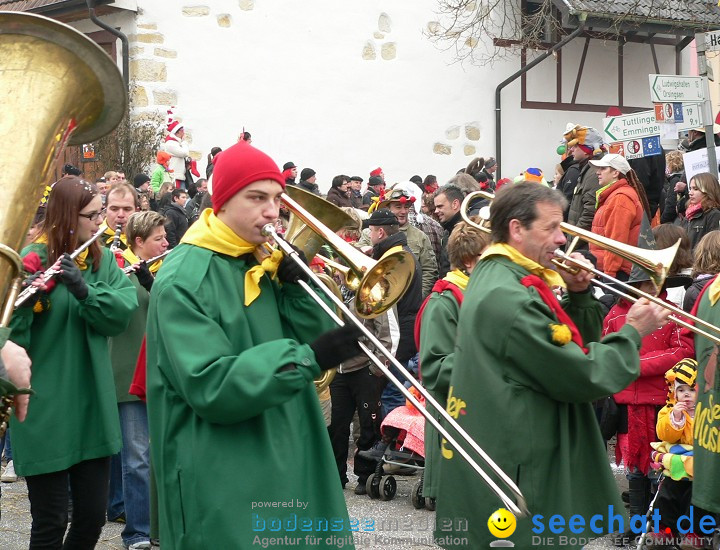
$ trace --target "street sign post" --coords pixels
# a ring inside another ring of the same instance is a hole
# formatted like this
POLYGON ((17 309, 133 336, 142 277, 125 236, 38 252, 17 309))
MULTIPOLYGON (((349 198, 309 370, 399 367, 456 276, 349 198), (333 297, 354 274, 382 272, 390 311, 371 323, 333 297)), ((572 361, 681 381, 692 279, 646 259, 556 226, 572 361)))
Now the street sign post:
POLYGON ((697 76, 673 75, 666 75, 650 74, 649 78, 651 97, 651 101, 655 103, 676 102, 702 102, 706 99, 705 90, 703 83, 703 77, 697 76))
MULTIPOLYGON (((627 115, 603 118, 603 124, 604 136, 607 142, 618 142, 634 140, 639 138, 662 135, 662 124, 656 121, 654 109, 627 115)), ((678 133, 703 126, 703 120, 699 104, 682 104, 682 121, 676 124, 678 133)))

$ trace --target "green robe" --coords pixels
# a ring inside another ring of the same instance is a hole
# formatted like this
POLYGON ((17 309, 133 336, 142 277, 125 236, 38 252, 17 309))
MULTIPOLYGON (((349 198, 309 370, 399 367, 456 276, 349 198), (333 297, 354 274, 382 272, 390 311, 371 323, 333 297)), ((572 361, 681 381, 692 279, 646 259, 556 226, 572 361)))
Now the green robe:
MULTIPOLYGON (((709 512, 720 513, 720 492, 717 487, 720 482, 720 375, 717 370, 717 354, 710 355, 717 347, 705 337, 695 335, 695 350, 698 363, 697 386, 697 402, 694 420, 694 478, 692 500, 693 504, 709 512)), ((720 327, 720 305, 711 306, 708 292, 704 292, 698 307, 697 316, 715 325, 720 327)))
MULTIPOLYGON (((441 293, 432 292, 422 315, 422 324, 420 336, 420 361, 423 385, 442 407, 446 404, 452 369, 460 306, 451 291, 446 290, 441 293)), ((423 481, 423 496, 428 497, 437 497, 441 456, 440 449, 441 437, 439 433, 427 420, 425 426, 425 467, 423 481)), ((440 421, 441 417, 429 404, 426 409, 431 412, 436 419, 440 421)))
MULTIPOLYGON (((532 544, 532 536, 554 537, 554 547, 561 546, 559 535, 549 532, 548 517, 559 513, 566 521, 564 536, 576 537, 600 536, 589 531, 572 534, 566 524, 572 515, 582 515, 587 525, 594 514, 606 515, 611 504, 615 514, 625 515, 591 401, 618 392, 639 376, 640 335, 629 324, 597 343, 586 343, 587 356, 576 343, 553 343, 549 326, 559 322, 535 289, 524 287, 519 281, 529 272, 509 260, 495 256, 481 261, 473 271, 462 305, 447 410, 508 476, 516 482, 526 499, 530 513, 543 515, 544 533, 530 532, 535 527, 529 518, 518 519, 516 532, 508 539, 518 548, 526 549, 551 546, 545 542, 532 544)), ((444 548, 485 548, 496 538, 488 531, 488 517, 504 505, 456 451, 441 463, 441 482, 438 495, 436 536, 444 548)), ((599 337, 603 318, 599 304, 590 293, 571 294, 563 307, 577 325, 587 342, 599 337)), ((562 548, 580 548, 585 542, 574 544, 569 539, 562 548)), ((609 521, 602 522, 602 529, 607 533, 609 521)))
POLYGON ((337 544, 305 544, 307 534, 326 540, 349 535, 347 511, 322 413, 312 380, 321 373, 310 346, 297 342, 309 342, 333 326, 328 316, 294 283, 280 286, 266 275, 260 280, 261 294, 251 305, 244 307, 244 273, 256 262, 246 256, 233 258, 190 244, 180 244, 167 259, 155 280, 151 296, 147 334, 147 386, 152 458, 158 483, 162 545, 175 550, 209 548, 254 548, 273 537, 299 538, 283 547, 302 548, 337 547, 337 544), (300 525, 315 520, 308 533, 300 525), (291 363, 297 368, 280 371, 291 363), (327 529, 316 522, 330 522, 327 529), (275 529, 278 519, 284 526, 275 529))
MULTIPOLYGON (((27 417, 23 423, 12 422, 13 457, 17 474, 25 476, 62 471, 82 461, 116 454, 121 449, 121 435, 107 337, 118 335, 126 329, 132 314, 138 305, 135 288, 119 268, 111 252, 104 249, 100 268, 94 273, 91 266, 81 272, 88 286, 88 296, 79 302, 59 280, 49 295, 50 309, 35 314, 30 307, 15 310, 11 323, 13 341, 27 349, 32 362, 32 386, 35 393, 30 399, 27 417)), ((45 265, 47 257, 45 244, 32 244, 21 251, 23 256, 35 251, 45 265)))

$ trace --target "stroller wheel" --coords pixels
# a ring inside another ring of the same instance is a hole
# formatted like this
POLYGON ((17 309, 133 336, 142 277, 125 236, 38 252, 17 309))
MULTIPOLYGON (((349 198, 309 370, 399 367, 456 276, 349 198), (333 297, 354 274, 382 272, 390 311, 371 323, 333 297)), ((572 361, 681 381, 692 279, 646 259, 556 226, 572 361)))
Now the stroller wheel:
POLYGON ((436 509, 436 499, 434 498, 428 498, 430 499, 425 499, 425 508, 430 511, 435 511, 436 509))
POLYGON ((380 500, 384 501, 388 501, 393 499, 396 493, 397 487, 396 481, 393 476, 389 475, 390 476, 383 476, 381 479, 379 489, 379 496, 380 500))
POLYGON ((373 474, 367 478, 366 485, 366 490, 367 494, 371 499, 375 499, 379 498, 380 494, 379 488, 381 479, 381 476, 377 474, 373 474))
POLYGON ((411 494, 411 500, 412 504, 415 509, 421 509, 425 507, 425 499, 422 495, 423 480, 421 479, 414 484, 411 494))

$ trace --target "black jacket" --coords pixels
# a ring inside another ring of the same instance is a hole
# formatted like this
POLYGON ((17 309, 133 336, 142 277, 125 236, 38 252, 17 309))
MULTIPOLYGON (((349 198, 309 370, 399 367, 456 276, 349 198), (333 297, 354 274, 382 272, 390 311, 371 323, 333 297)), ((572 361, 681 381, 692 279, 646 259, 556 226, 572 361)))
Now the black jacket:
POLYGON ((201 204, 205 193, 197 193, 187 204, 185 207, 185 212, 187 216, 189 225, 191 225, 198 219, 201 212, 201 204))
POLYGON ((564 221, 567 221, 570 203, 571 203, 576 185, 580 176, 580 167, 573 157, 569 156, 561 162, 564 172, 563 176, 557 188, 567 200, 567 206, 564 212, 564 221))
POLYGON ((308 191, 317 195, 321 195, 319 187, 316 183, 311 183, 305 180, 300 180, 296 186, 306 191, 308 191))
POLYGON ((687 219, 683 220, 682 226, 686 231, 690 238, 693 251, 702 237, 711 231, 720 229, 720 209, 713 208, 707 211, 703 211, 697 214, 691 219, 687 219))
POLYGON ((707 284, 710 283, 714 275, 710 274, 702 274, 695 278, 692 284, 687 289, 683 299, 683 310, 690 313, 700 293, 707 284))
MULTIPOLYGON (((445 231, 441 240, 442 253, 439 259, 438 257, 439 278, 442 279, 450 270, 450 263, 447 248, 449 237, 458 222, 462 221, 462 217, 460 212, 458 212, 449 220, 441 224, 445 231)), ((461 270, 463 266, 455 266, 461 270)))
POLYGON ((166 208, 163 214, 167 219, 165 226, 168 243, 168 248, 173 248, 178 245, 188 228, 189 224, 188 216, 183 208, 176 203, 173 203, 166 208))
MULTIPOLYGON (((404 295, 396 304, 400 335, 400 341, 395 356, 400 363, 405 364, 417 353, 414 336, 414 325, 417 314, 422 302, 422 269, 413 254, 415 265, 415 271, 410 285, 404 295)), ((373 258, 377 260, 392 247, 401 246, 406 251, 412 254, 407 245, 407 239, 404 232, 400 232, 387 238, 376 245, 373 250, 373 258)))
POLYGON ((680 200, 678 200, 678 194, 674 190, 676 184, 681 181, 684 181, 684 174, 681 172, 668 175, 664 193, 665 198, 660 220, 661 223, 671 223, 675 222, 679 214, 684 214, 688 195, 687 187, 680 195, 680 200))
POLYGON ((650 208, 650 217, 654 217, 660 203, 661 194, 666 181, 665 169, 666 165, 665 156, 661 154, 647 157, 643 157, 636 159, 632 159, 628 161, 631 167, 636 173, 645 190, 650 208))

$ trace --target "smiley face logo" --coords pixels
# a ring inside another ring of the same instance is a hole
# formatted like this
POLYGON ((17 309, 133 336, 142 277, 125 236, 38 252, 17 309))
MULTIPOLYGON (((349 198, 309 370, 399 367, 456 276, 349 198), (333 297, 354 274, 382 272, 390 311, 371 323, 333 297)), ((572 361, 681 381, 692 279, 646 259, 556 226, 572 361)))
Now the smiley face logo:
POLYGON ((516 528, 516 518, 511 512, 504 508, 500 508, 491 515, 488 520, 488 529, 492 535, 498 538, 506 538, 511 536, 514 532, 516 528))

